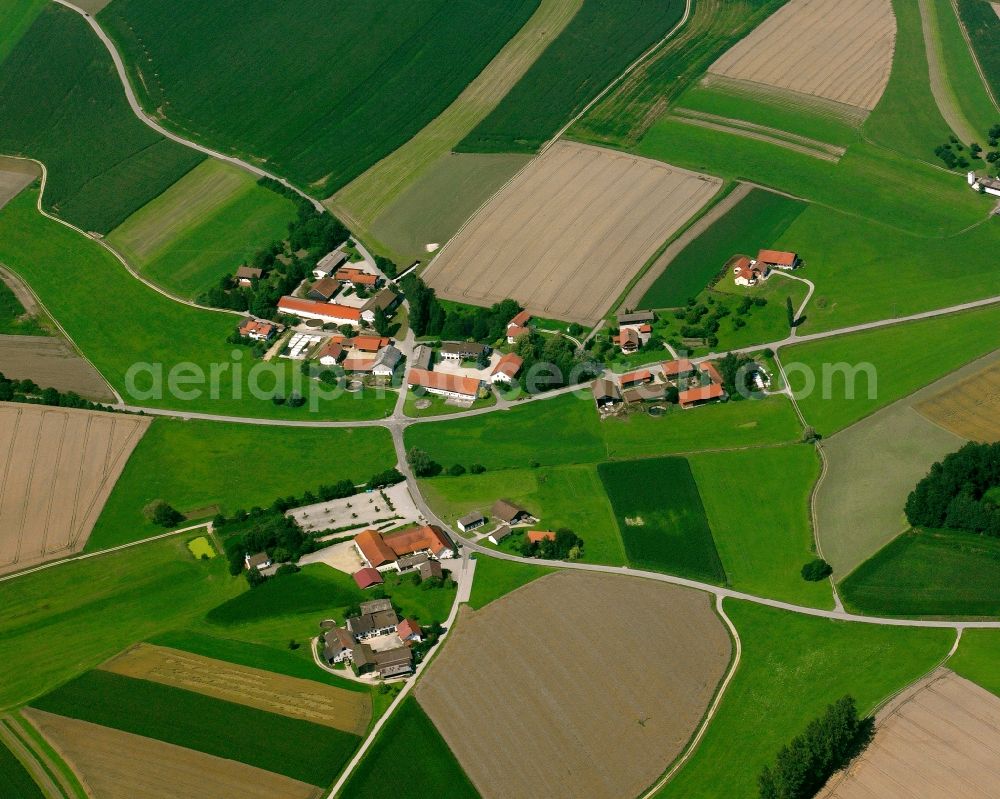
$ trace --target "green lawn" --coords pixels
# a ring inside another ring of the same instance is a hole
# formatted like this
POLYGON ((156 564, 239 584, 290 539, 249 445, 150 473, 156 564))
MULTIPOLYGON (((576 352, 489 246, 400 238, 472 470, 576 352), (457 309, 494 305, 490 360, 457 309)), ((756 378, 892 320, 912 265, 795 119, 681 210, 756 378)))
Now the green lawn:
POLYGON ((3 786, 3 793, 6 799, 45 799, 45 795, 33 780, 28 772, 20 762, 7 747, 0 743, 0 782, 3 786))
POLYGON ((559 36, 541 55, 494 109, 455 149, 467 152, 535 152, 631 63, 675 26, 682 16, 684 5, 680 0, 652 3, 641 0, 584 0, 583 5, 559 36))
POLYGON ((352 799, 382 799, 387 796, 403 799, 423 799, 430 796, 446 796, 450 799, 476 799, 479 795, 442 737, 412 694, 401 703, 346 784, 340 795, 352 799), (400 754, 403 750, 407 753, 406 762, 416 766, 409 768, 401 766, 400 754))
MULTIPOLYGON (((78 13, 52 3, 43 9, 5 60, 0 79, 0 152, 35 157, 48 167, 48 180, 44 199, 47 209, 88 231, 108 232, 127 216, 166 189, 204 158, 202 154, 170 141, 143 125, 130 110, 107 51, 78 13)), ((15 29, 34 13, 26 8, 15 29)))
POLYGON ((792 387, 799 395, 799 405, 808 423, 825 436, 831 434, 1000 346, 1000 305, 986 308, 797 345, 782 350, 781 357, 792 387), (857 373, 853 381, 841 367, 846 365, 857 373), (811 381, 815 387, 805 395, 811 381))
POLYGON ((965 630, 957 652, 949 661, 948 666, 959 674, 977 683, 1000 697, 1000 672, 997 668, 997 664, 1000 659, 1000 630, 965 630))
POLYGON ((613 507, 630 565, 724 585, 727 581, 698 489, 687 460, 675 457, 599 464, 598 473, 613 507))
POLYGON ((117 553, 69 563, 0 583, 0 605, 5 609, 0 620, 0 662, 4 662, 5 678, 0 685, 0 708, 16 706, 95 666, 125 648, 160 632, 187 624, 245 588, 245 582, 229 577, 223 558, 197 562, 191 557, 181 536, 117 553))
POLYGON ((408 391, 404 404, 403 410, 405 415, 412 418, 439 416, 445 416, 471 409, 476 409, 494 406, 497 398, 492 393, 485 399, 478 399, 470 406, 452 403, 442 396, 430 394, 419 396, 413 391, 408 391), (428 407, 416 407, 418 403, 430 402, 428 407))
POLYGON ((0 32, 0 62, 1 64, 20 39, 30 27, 47 3, 43 0, 0 0, 0 17, 6 21, 0 32))
POLYGON ((329 727, 157 683, 94 669, 30 703, 35 708, 136 734, 243 763, 319 786, 328 785, 350 757, 360 741, 358 736, 329 727))
POLYGON ((758 249, 771 246, 806 207, 806 203, 760 189, 754 189, 729 211, 683 249, 654 283, 639 302, 640 307, 664 308, 680 306, 703 291, 718 275, 727 261, 734 255, 745 254, 755 257, 758 249))
POLYGON ((305 397, 321 397, 322 385, 302 378, 297 363, 275 358, 273 369, 252 364, 245 349, 225 344, 239 319, 236 315, 185 306, 166 298, 134 278, 107 252, 77 233, 38 214, 34 205, 37 191, 26 190, 0 211, 0 260, 23 277, 80 348, 112 384, 132 403, 184 410, 259 417, 304 419, 331 416, 343 419, 381 417, 390 412, 397 395, 390 391, 381 399, 371 390, 316 401, 316 414, 311 412, 309 402, 300 408, 274 405, 270 399, 277 386, 286 397, 297 391, 305 397), (65 291, 66 270, 86 276, 86 293, 65 291), (192 367, 206 379, 193 387, 188 383, 192 367), (126 377, 131 368, 140 366, 132 387, 126 377), (160 375, 162 390, 156 392, 153 375, 160 375), (170 373, 175 374, 176 390, 171 391, 170 373), (213 375, 218 399, 212 396, 213 375))
POLYGON ((259 250, 286 236, 288 223, 295 217, 296 208, 290 200, 258 184, 252 175, 224 162, 208 158, 160 196, 145 205, 112 231, 108 239, 140 272, 172 293, 192 299, 217 284, 224 275, 233 273, 259 250))
POLYGON ((470 607, 477 610, 514 590, 554 571, 550 568, 519 563, 486 556, 477 555, 473 586, 469 602, 470 607))
POLYGON ((164 109, 169 125, 195 138, 268 162, 269 168, 324 198, 403 144, 448 106, 538 8, 538 0, 514 0, 500 4, 486 0, 384 0, 378 3, 317 4, 306 0, 283 2, 221 0, 190 14, 152 0, 119 0, 101 11, 99 21, 117 42, 130 71, 133 84, 147 110, 164 109))
POLYGON ((585 541, 582 561, 620 566, 625 564, 625 554, 615 519, 594 465, 580 465, 548 468, 490 471, 478 475, 468 474, 458 477, 437 477, 421 481, 421 492, 436 514, 450 523, 471 510, 480 510, 487 514, 495 499, 504 498, 524 506, 540 519, 536 529, 553 530, 568 526, 585 541))
POLYGON ((740 634, 743 650, 738 671, 724 696, 718 712, 691 759, 657 796, 690 799, 757 796, 757 777, 764 764, 771 764, 780 749, 799 733, 832 702, 847 694, 855 697, 860 713, 867 713, 882 700, 928 672, 947 653, 955 634, 949 630, 897 628, 819 619, 727 599, 724 606, 740 634))
POLYGON ((695 455, 688 458, 721 561, 730 584, 737 589, 794 603, 826 608, 832 607, 831 591, 827 582, 814 583, 803 580, 800 573, 802 565, 815 557, 809 506, 811 491, 821 469, 814 447, 798 444, 781 447, 695 455))
POLYGON ((187 546, 193 557, 197 559, 210 559, 216 557, 218 554, 207 536, 199 536, 187 541, 187 546))
POLYGON ((902 534, 847 576, 840 584, 840 593, 846 606, 863 613, 887 616, 952 616, 975 617, 1000 615, 1000 540, 964 532, 942 531, 912 531, 902 534))
POLYGON ((396 458, 388 432, 382 428, 287 428, 192 420, 186 421, 156 418, 134 450, 86 545, 90 552, 163 532, 143 515, 143 508, 159 498, 193 519, 209 519, 219 512, 230 514, 240 508, 267 507, 278 497, 297 496, 346 478, 360 485, 374 474, 395 465, 396 458), (308 468, 291 453, 298 452, 351 452, 351 458, 322 458, 308 468), (234 480, 234 471, 252 459, 255 479, 234 480))

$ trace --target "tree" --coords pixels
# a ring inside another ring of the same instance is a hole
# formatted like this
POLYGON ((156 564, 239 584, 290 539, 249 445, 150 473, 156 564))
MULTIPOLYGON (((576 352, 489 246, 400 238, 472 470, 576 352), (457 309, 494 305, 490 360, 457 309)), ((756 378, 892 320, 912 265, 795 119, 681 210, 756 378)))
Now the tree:
POLYGON ((380 336, 388 336, 391 328, 391 321, 385 310, 380 307, 375 310, 374 315, 373 326, 380 336))
POLYGON ((434 476, 440 473, 442 469, 439 463, 434 462, 426 452, 418 448, 412 447, 407 454, 407 462, 417 477, 427 477, 434 476))
POLYGON ((184 519, 183 515, 163 500, 156 500, 145 507, 144 513, 149 520, 156 525, 168 528, 174 527, 184 519))
POLYGON ((915 527, 950 528, 1000 537, 1000 506, 989 498, 988 493, 994 487, 1000 485, 1000 443, 986 444, 968 443, 956 452, 947 455, 943 460, 932 465, 930 472, 920 480, 908 497, 904 509, 908 522, 915 527))
POLYGON ((832 574, 833 568, 829 563, 822 559, 817 558, 805 564, 801 569, 801 573, 804 580, 814 582, 818 582, 828 577, 832 574))
POLYGON ((465 467, 461 464, 456 463, 449 467, 448 471, 449 475, 457 477, 463 475, 466 471, 465 467))
POLYGON ((788 325, 790 328, 794 328, 796 323, 796 318, 795 311, 792 299, 790 296, 786 296, 786 312, 788 325))

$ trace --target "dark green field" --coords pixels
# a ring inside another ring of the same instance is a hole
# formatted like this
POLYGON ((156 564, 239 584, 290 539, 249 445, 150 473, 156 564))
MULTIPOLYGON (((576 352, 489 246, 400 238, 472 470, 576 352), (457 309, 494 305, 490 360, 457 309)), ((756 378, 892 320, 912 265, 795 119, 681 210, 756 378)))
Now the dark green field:
POLYGON ((968 533, 947 531, 911 531, 898 537, 850 574, 839 586, 845 605, 864 613, 896 616, 1000 616, 1000 540, 968 533))
POLYGON ((956 0, 960 18, 966 29, 971 40, 975 55, 984 73, 994 97, 1000 96, 1000 18, 988 0, 956 0))
POLYGON ((420 0, 381 0, 377 3, 292 0, 276 3, 269 0, 164 3, 157 0, 116 0, 98 18, 118 43, 146 109, 163 109, 169 123, 179 131, 227 150, 267 159, 271 168, 321 197, 329 195, 405 142, 445 109, 528 19, 539 0, 420 0))
POLYGON ((632 62, 674 27, 683 13, 684 3, 679 0, 652 2, 645 0, 584 0, 582 7, 557 39, 543 53, 499 104, 455 149, 466 152, 535 152, 632 62))
POLYGON ((140 122, 129 108, 108 53, 79 14, 54 4, 46 7, 3 64, 0 83, 0 152, 33 157, 44 162, 49 171, 44 200, 47 209, 88 231, 106 233, 193 168, 205 156, 167 140, 140 122))
POLYGON ((334 571, 323 565, 317 569, 307 569, 299 573, 281 576, 236 597, 211 610, 205 617, 208 622, 223 626, 230 626, 259 621, 276 617, 309 613, 321 614, 330 612, 334 609, 347 607, 359 601, 363 601, 365 597, 348 576, 346 580, 338 580, 334 571))
POLYGON ((670 457, 635 461, 601 463, 598 472, 613 506, 630 564, 636 566, 720 584, 726 583, 726 576, 719 557, 698 489, 687 460, 683 458, 670 457))
POLYGON ((31 703, 35 708, 140 735, 241 762, 319 786, 328 786, 359 744, 359 737, 335 729, 225 701, 165 685, 96 670, 86 673, 31 703))
POLYGON ((696 296, 718 275, 729 258, 738 254, 755 256, 759 248, 772 246, 778 238, 807 207, 806 203, 761 189, 753 189, 750 193, 682 250, 640 300, 639 306, 661 308, 681 306, 690 298, 696 296))
POLYGON ((5 799, 44 799, 45 796, 16 757, 2 744, 0 744, 0 785, 2 785, 2 794, 5 799))
POLYGON ((0 334, 31 335, 46 335, 47 331, 32 317, 25 317, 25 309, 9 287, 4 282, 0 280, 0 334))
POLYGON ((355 799, 382 799, 390 796, 396 799, 423 799, 436 796, 452 799, 477 799, 478 794, 438 731, 414 698, 410 696, 402 702, 346 784, 341 795, 355 799), (414 766, 404 768, 404 763, 414 766), (401 752, 405 752, 405 758, 401 758, 401 752))

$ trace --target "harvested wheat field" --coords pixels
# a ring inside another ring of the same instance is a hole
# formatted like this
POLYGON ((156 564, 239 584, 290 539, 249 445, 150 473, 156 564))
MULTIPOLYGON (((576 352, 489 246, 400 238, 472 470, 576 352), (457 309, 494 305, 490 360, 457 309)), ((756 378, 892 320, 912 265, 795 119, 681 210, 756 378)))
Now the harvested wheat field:
POLYGON ((961 437, 973 441, 990 443, 1000 441, 1000 361, 996 361, 956 385, 916 405, 916 410, 928 420, 961 437))
POLYGON ((105 380, 92 364, 78 355, 66 341, 58 337, 14 335, 0 335, 0 373, 11 379, 30 379, 43 388, 51 387, 63 392, 72 392, 92 401, 113 403, 116 398, 105 380))
POLYGON ((707 594, 628 576, 561 572, 541 578, 476 612, 463 607, 461 622, 416 689, 416 696, 484 798, 540 796, 568 799, 634 796, 653 783, 684 747, 704 713, 730 661, 731 641, 707 594), (475 683, 456 691, 455 674, 465 675, 475 683))
POLYGON ((710 73, 754 84, 759 84, 828 100, 869 111, 875 107, 888 82, 895 44, 896 26, 890 0, 791 0, 716 61, 709 69, 710 73))
POLYGON ((22 159, 0 156, 0 210, 4 207, 9 201, 40 176, 40 168, 34 162, 22 159))
POLYGON ((879 714, 875 736, 865 752, 844 772, 835 776, 820 795, 824 799, 913 799, 917 797, 941 797, 969 799, 991 799, 1000 793, 1000 699, 984 689, 946 669, 941 669, 914 686, 879 714))
POLYGON ((126 676, 156 682, 285 716, 297 718, 358 735, 364 735, 371 718, 371 701, 368 693, 347 690, 322 683, 261 670, 174 649, 143 643, 135 646, 103 665, 102 669, 126 676))
POLYGON ((512 296, 535 315, 590 324, 596 323, 660 245, 685 223, 718 191, 722 181, 658 162, 607 149, 560 141, 522 170, 476 214, 430 265, 422 277, 445 299, 485 306, 512 296))
POLYGON ((141 736, 33 709, 25 709, 22 713, 46 738, 74 771, 95 799, 231 799, 238 796, 244 799, 310 799, 320 794, 318 789, 305 783, 250 766, 141 736))
POLYGON ((0 570, 2 574, 76 552, 83 548, 109 494, 131 453, 150 423, 147 417, 12 403, 0 403, 0 570))

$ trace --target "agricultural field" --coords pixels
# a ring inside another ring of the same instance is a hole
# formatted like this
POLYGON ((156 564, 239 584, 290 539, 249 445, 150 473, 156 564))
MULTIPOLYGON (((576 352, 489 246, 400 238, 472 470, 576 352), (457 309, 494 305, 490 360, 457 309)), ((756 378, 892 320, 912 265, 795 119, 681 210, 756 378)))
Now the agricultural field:
POLYGON ((288 223, 295 217, 296 207, 290 200, 258 184, 254 176, 236 167, 214 159, 207 159, 162 194, 138 210, 110 233, 107 239, 139 272, 176 295, 192 299, 218 283, 224 275, 233 273, 259 250, 285 237, 288 223))
POLYGON ((1000 791, 1000 771, 997 767, 995 754, 1000 741, 1000 698, 946 669, 941 669, 912 687, 877 715, 875 735, 865 752, 845 770, 835 775, 818 795, 822 799, 866 799, 872 796, 919 795, 931 789, 939 796, 991 796, 1000 791))
POLYGON ((657 795, 658 799, 716 799, 720 796, 752 797, 758 794, 757 778, 764 765, 772 763, 779 750, 804 729, 809 720, 820 715, 827 705, 847 694, 854 696, 860 714, 867 714, 882 701, 926 673, 945 656, 955 637, 952 630, 896 628, 815 618, 728 599, 723 606, 739 632, 743 654, 736 675, 728 687, 717 713, 692 757, 657 795))
POLYGON ((1000 8, 987 0, 956 0, 960 19, 970 39, 975 56, 983 72, 993 98, 1000 99, 1000 48, 997 43, 1000 36, 1000 8))
POLYGON ((182 796, 191 799, 209 799, 213 797, 237 795, 251 799, 310 799, 317 793, 314 786, 238 762, 146 737, 83 721, 35 710, 26 710, 25 715, 64 757, 95 796, 105 799, 131 799, 138 794, 153 799, 169 799, 182 796))
POLYGON ((384 728, 346 784, 343 795, 358 799, 382 799, 387 795, 404 799, 423 799, 429 796, 446 796, 450 799, 478 799, 479 795, 446 743, 418 702, 410 696, 406 698, 388 721, 384 728), (410 763, 420 763, 420 768, 400 768, 399 752, 406 750, 410 763))
POLYGON ((40 177, 41 171, 36 162, 10 157, 0 156, 0 209, 25 188, 40 177))
POLYGON ((195 13, 181 13, 152 0, 116 0, 97 19, 119 45, 142 104, 182 134, 267 163, 269 168, 321 197, 327 197, 404 144, 447 108, 535 13, 539 0, 520 0, 499 4, 481 0, 431 0, 417 4, 396 0, 376 4, 339 4, 335 7, 299 0, 277 6, 264 0, 218 2, 195 13), (260 79, 259 64, 268 64, 265 78, 260 79))
POLYGON ((0 574, 16 571, 77 552, 83 548, 100 513, 127 460, 149 425, 149 420, 140 417, 15 403, 0 403, 0 452, 4 453, 4 466, 0 492, 0 574))
POLYGON ((831 435, 881 408, 1000 346, 1000 305, 822 340, 797 344, 782 351, 782 360, 806 421, 824 435, 831 435))
POLYGON ((468 603, 472 609, 477 610, 521 587, 554 571, 550 568, 525 564, 492 557, 477 557, 475 576, 471 596, 468 603))
POLYGON ((772 246, 806 207, 805 203, 762 189, 752 188, 727 211, 702 229, 692 226, 655 261, 646 276, 658 275, 635 305, 639 307, 667 308, 681 306, 690 298, 696 296, 717 278, 728 261, 735 255, 744 254, 755 257, 759 249, 772 246))
POLYGON ((0 32, 0 63, 2 63, 42 10, 48 4, 43 0, 0 0, 0 15, 5 21, 5 26, 0 32))
POLYGON ((357 735, 364 735, 371 720, 371 700, 365 693, 338 688, 311 680, 277 674, 175 649, 144 643, 127 650, 100 667, 104 671, 136 679, 150 681, 230 702, 340 730, 357 735))
POLYGON ((584 0, 581 8, 562 33, 541 55, 528 71, 499 104, 455 149, 468 152, 536 152, 636 59, 670 32, 682 18, 684 4, 678 0, 661 3, 645 3, 640 0, 584 0))
POLYGON ((528 508, 540 520, 534 529, 555 530, 564 527, 571 529, 585 541, 582 562, 624 565, 627 561, 616 523, 595 466, 581 465, 549 468, 510 470, 465 475, 458 477, 437 477, 421 481, 420 489, 425 499, 439 517, 451 523, 472 510, 479 510, 487 514, 495 499, 504 498, 528 508))
POLYGON ((829 100, 869 111, 875 107, 887 84, 892 63, 895 34, 895 21, 890 0, 791 0, 709 67, 709 73, 829 100))
POLYGON ((107 233, 137 209, 169 187, 205 157, 201 154, 164 138, 137 120, 128 105, 107 51, 78 13, 54 3, 44 8, 5 60, 0 80, 0 105, 6 109, 0 124, 0 152, 29 156, 44 162, 48 171, 44 203, 46 209, 86 230, 107 233))
POLYGON ((668 458, 600 463, 598 472, 614 511, 630 565, 639 568, 656 570, 717 584, 726 584, 727 577, 722 565, 698 488, 687 459, 668 458))
POLYGON ((590 324, 596 323, 657 248, 688 220, 714 195, 722 183, 715 179, 647 160, 583 145, 559 142, 507 184, 468 224, 426 270, 424 279, 444 299, 487 305, 511 296, 534 314, 590 324))
POLYGON ((45 799, 45 796, 22 764, 8 748, 0 740, 0 778, 3 782, 5 794, 12 799, 45 799))
POLYGON ((388 432, 380 428, 336 429, 284 428, 192 420, 185 421, 156 418, 122 473, 95 527, 88 548, 93 551, 156 534, 158 528, 142 512, 154 500, 163 500, 193 521, 209 519, 219 512, 231 514, 239 508, 268 507, 277 497, 298 496, 346 478, 360 484, 374 474, 395 465, 396 461, 388 432), (311 470, 303 470, 298 462, 288 457, 289 447, 318 447, 327 451, 352 451, 352 459, 332 459, 311 470), (235 462, 252 452, 255 464, 269 476, 266 481, 246 483, 231 479, 235 462))
POLYGON ((244 581, 231 578, 222 557, 206 561, 194 559, 179 536, 119 552, 69 563, 0 583, 0 602, 6 610, 0 622, 0 657, 6 665, 5 679, 0 686, 0 707, 16 706, 103 662, 121 650, 148 637, 186 624, 247 588, 244 581))
POLYGON ((172 301, 135 279, 110 253, 71 230, 38 214, 34 205, 38 192, 29 188, 0 211, 0 260, 27 282, 81 350, 130 403, 220 414, 248 415, 258 418, 302 418, 310 414, 309 399, 316 395, 316 416, 350 419, 381 417, 393 406, 397 394, 388 390, 382 398, 371 390, 319 400, 320 384, 303 378, 298 367, 287 361, 266 367, 243 362, 245 351, 226 344, 239 318, 236 314, 202 310, 172 301), (65 291, 65 270, 87 275, 87 295, 65 291), (301 409, 271 402, 274 392, 288 396, 297 391, 308 401, 301 409), (170 372, 185 362, 205 377, 199 387, 188 384, 191 372, 186 366, 174 373, 176 390, 170 390, 170 372), (139 367, 131 388, 127 376, 133 367, 139 367), (217 388, 217 398, 213 397, 213 380, 217 388))
POLYGON ((654 53, 622 80, 574 124, 568 132, 572 138, 593 143, 624 147, 633 147, 668 107, 715 59, 788 0, 697 0, 685 25, 656 49, 654 53))
POLYGON ((826 582, 815 583, 802 580, 801 566, 816 556, 809 510, 810 493, 820 471, 818 458, 812 446, 798 445, 691 455, 688 459, 722 565, 730 585, 739 590, 815 607, 832 608, 831 590, 826 582), (743 487, 734 493, 734 475, 736 480, 743 487))
POLYGON ((0 373, 11 379, 30 379, 43 388, 52 387, 61 392, 73 392, 87 399, 98 402, 111 403, 117 401, 113 391, 98 371, 82 357, 62 337, 17 335, 7 338, 0 336, 0 373))
POLYGON ((1000 675, 996 668, 997 659, 1000 655, 1000 634, 995 630, 979 630, 973 629, 964 631, 958 650, 948 662, 949 667, 962 676, 980 685, 1000 697, 1000 675))
POLYGON ((545 577, 474 613, 466 610, 446 648, 438 655, 415 690, 417 698, 482 796, 618 797, 637 794, 647 787, 681 750, 696 727, 728 665, 731 652, 729 633, 714 613, 706 594, 623 576, 560 573, 545 577), (453 674, 475 675, 476 691, 455 692, 453 674), (614 654, 609 660, 607 647, 594 645, 594 631, 605 631, 614 654), (575 701, 581 684, 588 686, 586 702, 575 701), (551 769, 555 757, 564 767, 551 769))
POLYGON ((1000 414, 997 409, 1000 404, 1000 351, 987 359, 989 363, 960 382, 924 399, 916 406, 916 410, 930 421, 964 439, 991 443, 1000 440, 1000 414))
POLYGON ((912 531, 903 533, 848 575, 840 584, 840 592, 845 605, 871 615, 894 616, 929 616, 992 617, 1000 615, 1000 540, 965 532, 943 530, 939 531, 912 531))

